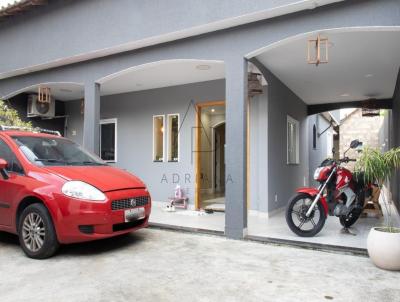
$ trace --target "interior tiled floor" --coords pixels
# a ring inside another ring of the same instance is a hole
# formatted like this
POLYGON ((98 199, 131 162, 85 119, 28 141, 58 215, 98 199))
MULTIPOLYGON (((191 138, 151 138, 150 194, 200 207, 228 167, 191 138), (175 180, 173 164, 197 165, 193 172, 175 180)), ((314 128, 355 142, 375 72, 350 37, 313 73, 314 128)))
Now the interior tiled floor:
MULTIPOLYGON (((270 218, 254 214, 248 216, 248 234, 256 236, 290 240, 331 245, 352 247, 359 248, 366 248, 368 232, 372 227, 382 225, 383 223, 383 218, 378 219, 373 217, 361 218, 350 229, 350 233, 344 232, 339 222, 338 218, 330 216, 327 219, 324 228, 317 236, 309 238, 299 237, 291 232, 286 223, 284 216, 283 210, 270 218)), ((224 231, 225 223, 225 217, 224 213, 216 212, 212 214, 201 213, 189 210, 181 210, 177 209, 176 212, 165 212, 163 209, 167 203, 153 202, 152 213, 149 221, 152 222, 184 227, 198 228, 216 231, 224 231)), ((394 224, 400 227, 400 220, 398 215, 394 215, 394 224)))
POLYGON ((223 192, 206 193, 202 192, 200 196, 201 203, 201 207, 204 208, 208 207, 215 204, 224 204, 225 202, 225 193, 223 192))
POLYGON ((225 214, 221 212, 215 212, 212 214, 208 214, 201 212, 190 210, 186 210, 178 209, 174 212, 167 212, 163 210, 168 203, 162 202, 152 202, 152 212, 150 218, 150 222, 172 225, 183 227, 187 227, 204 229, 216 231, 224 231, 225 223, 225 214))

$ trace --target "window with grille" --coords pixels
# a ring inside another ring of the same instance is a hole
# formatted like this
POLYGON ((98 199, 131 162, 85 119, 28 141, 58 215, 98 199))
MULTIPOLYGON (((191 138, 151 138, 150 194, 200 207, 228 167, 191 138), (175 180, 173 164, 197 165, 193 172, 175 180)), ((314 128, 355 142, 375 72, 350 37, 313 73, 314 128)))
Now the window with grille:
POLYGON ((106 119, 100 121, 100 156, 104 161, 109 162, 117 162, 117 119, 106 119))
POLYGON ((168 117, 168 161, 173 162, 177 162, 179 159, 179 114, 169 114, 168 117))
POLYGON ((164 120, 164 115, 156 115, 158 116, 153 116, 153 161, 157 162, 161 162, 164 161, 164 127, 165 129, 164 120))
POLYGON ((287 163, 290 164, 299 164, 299 122, 291 117, 287 115, 287 163))

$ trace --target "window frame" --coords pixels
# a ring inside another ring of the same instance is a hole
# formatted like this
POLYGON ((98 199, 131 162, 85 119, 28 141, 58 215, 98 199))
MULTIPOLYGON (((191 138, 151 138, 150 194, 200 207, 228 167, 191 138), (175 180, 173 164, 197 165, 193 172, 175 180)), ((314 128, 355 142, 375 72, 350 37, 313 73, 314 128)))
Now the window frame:
POLYGON ((332 150, 334 146, 333 139, 333 132, 330 130, 329 129, 326 133, 327 147, 327 158, 333 158, 332 150))
MULTIPOLYGON (((16 153, 14 152, 12 147, 8 144, 6 139, 0 136, 0 143, 4 143, 6 145, 13 155, 16 162, 19 166, 21 168, 21 172, 16 171, 7 169, 5 170, 9 173, 15 173, 15 174, 23 176, 26 175, 24 166, 21 163, 21 162, 18 157, 16 153)), ((8 160, 7 162, 8 166, 10 164, 8 160)), ((5 157, 4 159, 6 160, 5 157)))
POLYGON ((167 122, 168 126, 167 133, 167 161, 170 162, 179 162, 180 160, 180 128, 180 114, 178 113, 167 114, 167 122), (177 132, 178 137, 177 140, 178 140, 177 144, 178 148, 178 155, 177 160, 170 159, 170 154, 171 156, 172 149, 170 145, 171 141, 170 142, 171 132, 170 122, 169 119, 173 116, 177 116, 178 118, 178 134, 177 132))
POLYGON ((117 141, 118 143, 118 137, 117 133, 118 127, 118 119, 116 118, 110 118, 108 119, 101 119, 99 123, 100 127, 100 131, 99 156, 104 162, 109 163, 117 163, 118 146, 117 141), (114 124, 115 137, 114 142, 114 160, 104 160, 102 157, 101 151, 102 149, 102 138, 101 133, 102 125, 106 125, 104 124, 114 124))
POLYGON ((317 150, 317 128, 315 123, 313 124, 312 135, 312 146, 313 150, 317 150))
POLYGON ((153 144, 152 160, 154 162, 165 162, 166 157, 165 156, 166 152, 165 151, 165 138, 166 134, 165 115, 163 114, 159 114, 157 115, 153 115, 152 118, 152 146, 153 144), (156 160, 155 139, 155 122, 154 124, 155 118, 157 118, 160 117, 162 118, 164 131, 161 133, 163 133, 162 137, 162 141, 163 147, 162 145, 163 155, 162 160, 156 160))
POLYGON ((300 146, 299 148, 300 140, 300 125, 299 121, 288 115, 287 116, 286 129, 287 147, 286 145, 287 160, 287 164, 290 165, 299 165, 300 163, 300 146), (297 129, 296 133, 295 144, 296 142, 295 151, 295 162, 290 162, 289 149, 289 123, 294 124, 297 129))

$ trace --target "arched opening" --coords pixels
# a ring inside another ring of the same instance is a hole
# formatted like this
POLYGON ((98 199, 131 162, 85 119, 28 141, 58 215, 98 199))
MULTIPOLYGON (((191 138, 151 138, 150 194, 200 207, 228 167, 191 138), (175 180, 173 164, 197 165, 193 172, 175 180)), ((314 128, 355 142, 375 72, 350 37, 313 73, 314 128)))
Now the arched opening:
MULTIPOLYGON (((109 126, 118 139, 110 139, 106 132, 100 132, 100 146, 115 144, 115 148, 109 147, 108 154, 115 152, 115 160, 110 163, 133 172, 141 177, 152 193, 153 203, 152 221, 177 225, 194 226, 193 218, 183 216, 197 216, 205 213, 200 210, 213 203, 202 201, 215 199, 217 189, 220 197, 224 198, 222 154, 217 157, 218 173, 214 174, 215 153, 212 149, 215 143, 214 138, 218 137, 219 152, 224 126, 214 129, 216 118, 225 115, 225 67, 223 61, 213 60, 178 59, 174 60, 163 60, 130 67, 97 80, 100 85, 101 106, 100 111, 100 124, 109 126), (182 210, 176 203, 175 213, 165 213, 166 207, 174 196, 178 186, 187 198, 187 210, 182 210), (215 176, 220 181, 215 189, 215 176)), ((220 231, 224 229, 224 213, 215 213, 218 223, 212 226, 202 225, 203 228, 216 228, 220 231)), ((100 150, 101 155, 108 150, 100 150)))
MULTIPOLYGON (((328 217, 329 222, 317 237, 310 240, 298 237, 289 230, 284 217, 286 205, 298 187, 314 186, 314 171, 324 159, 339 156, 343 157, 342 145, 364 134, 348 131, 345 137, 342 123, 351 124, 353 129, 363 125, 360 129, 368 136, 374 135, 369 144, 375 143, 372 147, 384 150, 396 143, 392 138, 398 136, 400 129, 393 126, 399 115, 399 97, 398 93, 400 58, 400 27, 360 27, 358 28, 337 28, 305 33, 279 41, 248 54, 247 58, 259 68, 268 83, 266 95, 261 96, 268 105, 266 116, 268 122, 263 126, 267 133, 264 138, 268 145, 262 152, 251 152, 252 160, 257 162, 267 157, 264 167, 266 174, 250 174, 251 202, 258 211, 257 215, 249 215, 249 234, 284 239, 332 244, 340 239, 342 245, 362 248, 366 247, 366 234, 362 230, 375 226, 383 219, 379 212, 378 218, 359 219, 351 231, 356 235, 357 242, 351 240, 349 236, 340 234, 341 225, 336 217, 328 217), (309 64, 307 48, 311 40, 315 41, 320 37, 326 38, 328 53, 327 63, 309 64), (340 109, 362 101, 360 108, 347 120, 340 117, 340 109), (314 110, 323 105, 333 109, 325 112, 315 111, 316 115, 309 115, 310 107, 314 110), (375 113, 376 119, 363 117, 371 103, 375 113), (264 223, 267 216, 269 223, 264 223)), ((262 128, 257 126, 250 136, 258 135, 262 128)))
MULTIPOLYGON (((26 121, 30 121, 34 127, 38 127, 50 130, 58 131, 62 134, 68 136, 70 116, 73 121, 78 116, 83 114, 81 107, 83 103, 84 91, 84 87, 82 83, 68 82, 44 82, 22 88, 3 97, 4 102, 9 106, 16 109, 22 119, 26 121), (80 105, 73 111, 70 110, 69 104, 73 104, 75 100, 80 105), (45 91, 47 98, 44 102, 39 99, 39 94, 45 91)), ((73 132, 73 136, 80 144, 83 141, 78 137, 82 137, 82 133, 73 132)))
POLYGON ((153 62, 131 67, 120 71, 102 78, 97 81, 101 86, 101 95, 112 95, 125 93, 135 91, 140 91, 184 85, 192 83, 196 83, 223 79, 225 76, 224 65, 224 61, 210 60, 182 59, 176 59, 172 60, 164 60, 153 62))

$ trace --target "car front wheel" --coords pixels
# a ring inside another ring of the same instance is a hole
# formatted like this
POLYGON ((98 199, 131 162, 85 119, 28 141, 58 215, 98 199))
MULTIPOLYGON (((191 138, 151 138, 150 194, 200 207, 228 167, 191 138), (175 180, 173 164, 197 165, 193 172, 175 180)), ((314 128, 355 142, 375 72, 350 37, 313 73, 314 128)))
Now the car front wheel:
POLYGON ((47 208, 41 204, 32 204, 23 210, 19 222, 19 238, 20 244, 23 250, 28 257, 36 259, 43 259, 48 258, 55 254, 59 246, 54 226, 47 208))

